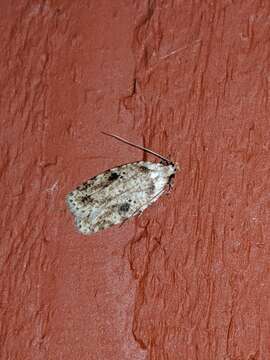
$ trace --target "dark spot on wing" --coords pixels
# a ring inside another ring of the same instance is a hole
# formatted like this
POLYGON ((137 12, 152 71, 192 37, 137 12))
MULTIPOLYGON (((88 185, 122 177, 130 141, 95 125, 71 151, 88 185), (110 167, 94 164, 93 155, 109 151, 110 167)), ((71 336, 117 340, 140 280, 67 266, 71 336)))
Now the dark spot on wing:
POLYGON ((148 194, 151 195, 153 194, 155 190, 155 186, 153 181, 152 181, 148 189, 147 190, 148 194))
POLYGON ((108 180, 110 181, 114 181, 114 180, 118 179, 119 176, 120 175, 114 172, 112 172, 109 177, 108 180))
POLYGON ((93 202, 93 199, 90 197, 92 196, 86 195, 84 196, 80 199, 83 205, 85 205, 89 204, 93 202))
POLYGON ((124 203, 120 205, 119 208, 119 213, 126 213, 130 208, 130 204, 128 203, 124 203))
POLYGON ((77 190, 82 191, 86 190, 88 188, 89 184, 88 182, 83 182, 79 187, 78 185, 77 190))
POLYGON ((139 168, 142 173, 147 173, 151 171, 150 169, 144 166, 140 166, 139 168))

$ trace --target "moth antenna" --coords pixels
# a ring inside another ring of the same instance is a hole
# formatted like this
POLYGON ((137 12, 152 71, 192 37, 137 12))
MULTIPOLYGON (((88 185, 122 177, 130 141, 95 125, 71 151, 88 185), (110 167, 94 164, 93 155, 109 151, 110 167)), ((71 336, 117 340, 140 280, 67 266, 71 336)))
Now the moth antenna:
POLYGON ((155 152, 149 149, 139 145, 135 144, 124 139, 117 135, 108 133, 102 131, 103 134, 109 136, 110 136, 125 143, 129 145, 147 152, 158 157, 159 158, 163 160, 168 164, 172 164, 174 163, 170 160, 164 157, 158 153, 155 152))

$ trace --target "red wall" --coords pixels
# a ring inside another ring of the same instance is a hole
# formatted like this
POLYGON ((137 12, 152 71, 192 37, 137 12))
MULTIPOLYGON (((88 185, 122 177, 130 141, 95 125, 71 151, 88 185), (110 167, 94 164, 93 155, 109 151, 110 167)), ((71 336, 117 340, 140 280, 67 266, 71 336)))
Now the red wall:
POLYGON ((1 90, 0 175, 2 205, 1 209, 0 304, 0 358, 4 360, 22 359, 77 360, 101 359, 142 360, 270 360, 269 209, 269 138, 269 61, 270 3, 257 0, 241 2, 215 1, 144 1, 140 0, 50 1, 17 1, 0 3, 1 31, 1 60, 0 72, 1 90), (75 230, 72 217, 65 204, 65 195, 83 181, 111 167, 146 158, 141 152, 102 135, 104 129, 157 151, 177 162, 182 167, 175 180, 174 189, 137 218, 86 238, 75 230))

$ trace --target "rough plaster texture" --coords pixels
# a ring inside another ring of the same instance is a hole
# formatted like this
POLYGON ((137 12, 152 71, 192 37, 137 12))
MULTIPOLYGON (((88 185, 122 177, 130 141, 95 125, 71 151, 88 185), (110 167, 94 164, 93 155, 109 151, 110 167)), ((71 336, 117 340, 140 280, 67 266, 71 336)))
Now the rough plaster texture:
POLYGON ((269 119, 269 62, 270 3, 258 1, 162 1, 126 0, 62 1, 24 1, 0 2, 1 49, 0 68, 1 93, 0 172, 1 189, 0 318, 0 358, 6 360, 24 359, 75 360, 103 359, 200 360, 270 360, 270 293, 269 152, 270 142, 269 119), (90 237, 84 237, 75 231, 64 201, 65 194, 82 181, 108 168, 147 157, 140 152, 102 136, 101 130, 114 132, 135 142, 142 143, 180 163, 182 170, 176 177, 174 190, 135 220, 90 237))

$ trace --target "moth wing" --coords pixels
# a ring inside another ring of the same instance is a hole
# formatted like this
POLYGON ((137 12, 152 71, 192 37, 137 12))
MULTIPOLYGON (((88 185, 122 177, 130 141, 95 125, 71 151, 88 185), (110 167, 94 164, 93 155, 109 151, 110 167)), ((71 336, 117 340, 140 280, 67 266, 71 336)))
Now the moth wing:
POLYGON ((110 186, 120 175, 120 167, 117 167, 106 171, 90 179, 83 183, 74 190, 69 193, 66 198, 66 201, 71 212, 76 216, 85 217, 89 211, 93 206, 97 198, 102 197, 102 194, 106 188, 110 186))
POLYGON ((166 166, 159 164, 148 162, 137 162, 118 167, 105 172, 89 180, 67 195, 67 201, 70 209, 76 218, 76 224, 80 232, 84 234, 88 234, 105 229, 113 225, 118 224, 146 209, 152 203, 161 195, 168 181, 168 175, 165 171, 166 166))
POLYGON ((90 179, 83 183, 74 190, 67 195, 66 200, 68 206, 71 212, 76 216, 85 217, 91 209, 94 205, 94 207, 101 202, 105 201, 113 191, 115 196, 117 193, 117 188, 121 189, 121 183, 123 178, 126 182, 132 177, 136 176, 137 170, 137 163, 133 163, 120 166, 106 171, 90 179))
POLYGON ((99 206, 92 208, 88 215, 83 217, 77 216, 76 219, 76 225, 79 231, 84 234, 88 234, 103 230, 117 224, 119 224, 145 210, 150 204, 157 199, 151 198, 147 190, 151 191, 150 187, 146 188, 143 190, 139 188, 134 184, 133 190, 121 193, 115 198, 110 200, 110 202, 104 206, 99 206))

